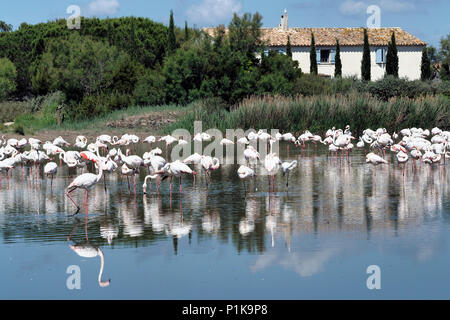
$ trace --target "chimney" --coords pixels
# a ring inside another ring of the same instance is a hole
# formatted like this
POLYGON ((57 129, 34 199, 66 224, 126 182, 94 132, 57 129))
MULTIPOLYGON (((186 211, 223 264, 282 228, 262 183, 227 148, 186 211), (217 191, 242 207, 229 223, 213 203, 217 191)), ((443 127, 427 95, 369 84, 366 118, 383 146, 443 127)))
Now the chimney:
POLYGON ((283 14, 281 16, 281 23, 279 27, 283 30, 286 31, 288 30, 288 17, 287 10, 285 9, 283 14))

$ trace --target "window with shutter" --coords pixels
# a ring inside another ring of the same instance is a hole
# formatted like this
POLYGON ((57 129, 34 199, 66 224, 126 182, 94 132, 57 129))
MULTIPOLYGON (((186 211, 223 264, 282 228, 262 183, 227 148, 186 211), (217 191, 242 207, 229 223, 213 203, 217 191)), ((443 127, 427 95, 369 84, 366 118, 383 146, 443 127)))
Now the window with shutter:
POLYGON ((376 51, 376 63, 382 63, 382 48, 377 48, 376 51))

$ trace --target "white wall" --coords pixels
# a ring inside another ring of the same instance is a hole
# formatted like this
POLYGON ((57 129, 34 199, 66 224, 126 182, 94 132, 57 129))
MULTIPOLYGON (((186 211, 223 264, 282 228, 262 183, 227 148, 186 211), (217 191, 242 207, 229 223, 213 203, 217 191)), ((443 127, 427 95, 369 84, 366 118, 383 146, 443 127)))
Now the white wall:
MULTIPOLYGON (((420 79, 421 67, 422 46, 397 46, 399 61, 399 77, 406 77, 410 80, 420 79)), ((363 46, 341 46, 342 73, 343 77, 354 76, 361 77, 361 65, 363 46)), ((299 61, 299 66, 304 73, 309 73, 310 65, 310 59, 309 57, 310 47, 292 47, 292 51, 293 59, 299 61)), ((380 47, 375 46, 371 48, 371 80, 376 80, 382 78, 385 72, 385 64, 376 64, 376 49, 380 47)), ((334 76, 334 64, 324 64, 318 64, 318 73, 334 76)), ((277 50, 285 47, 270 47, 277 50)), ((319 48, 330 49, 335 47, 321 47, 319 48)))

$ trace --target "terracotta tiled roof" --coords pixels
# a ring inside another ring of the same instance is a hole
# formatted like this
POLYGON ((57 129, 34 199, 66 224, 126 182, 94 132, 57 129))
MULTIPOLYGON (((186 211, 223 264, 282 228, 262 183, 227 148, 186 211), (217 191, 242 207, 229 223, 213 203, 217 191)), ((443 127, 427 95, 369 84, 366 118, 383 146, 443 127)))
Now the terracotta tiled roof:
MULTIPOLYGON (((316 46, 332 46, 336 44, 336 37, 339 41, 341 46, 358 46, 363 45, 363 28, 290 28, 286 31, 279 28, 262 28, 262 40, 269 46, 285 46, 287 42, 287 36, 290 35, 290 41, 292 46, 310 46, 311 40, 311 32, 315 33, 314 34, 316 46)), ((426 45, 426 42, 421 40, 405 31, 400 28, 368 28, 369 45, 387 45, 391 38, 392 32, 395 32, 396 45, 400 46, 415 45, 426 45)), ((203 28, 204 31, 211 35, 214 35, 214 28, 203 28)))

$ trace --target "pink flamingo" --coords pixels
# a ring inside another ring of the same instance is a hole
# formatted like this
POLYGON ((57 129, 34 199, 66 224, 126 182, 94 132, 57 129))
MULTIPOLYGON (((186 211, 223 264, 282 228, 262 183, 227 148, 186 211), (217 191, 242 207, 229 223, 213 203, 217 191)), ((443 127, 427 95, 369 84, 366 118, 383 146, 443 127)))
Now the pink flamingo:
POLYGON ((94 161, 98 165, 99 171, 97 175, 90 173, 85 173, 75 178, 73 182, 68 186, 66 194, 68 197, 74 204, 77 208, 77 212, 75 214, 79 213, 80 208, 78 204, 74 201, 70 195, 70 193, 79 188, 86 190, 85 191, 85 196, 86 216, 87 214, 88 194, 88 190, 98 183, 102 177, 103 173, 103 166, 102 162, 97 159, 88 158, 85 153, 82 153, 82 157, 88 160, 94 161))

